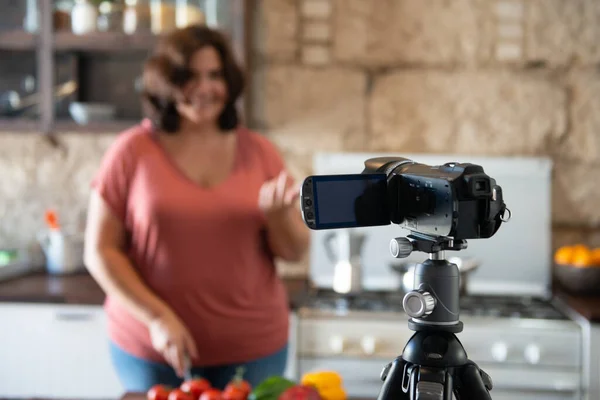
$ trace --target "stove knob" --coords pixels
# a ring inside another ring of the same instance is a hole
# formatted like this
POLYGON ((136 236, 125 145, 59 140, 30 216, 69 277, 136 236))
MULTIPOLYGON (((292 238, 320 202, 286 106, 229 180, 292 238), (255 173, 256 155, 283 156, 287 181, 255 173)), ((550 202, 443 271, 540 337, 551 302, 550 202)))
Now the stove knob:
POLYGON ((498 362, 502 362, 506 361, 508 353, 508 348, 506 344, 502 342, 497 342, 492 345, 491 350, 492 357, 494 360, 498 362))
POLYGON ((435 298, 427 292, 411 291, 404 296, 403 301, 403 307, 405 311, 410 317, 415 318, 420 318, 429 315, 433 310, 435 308, 436 302, 435 298))
POLYGON ((538 364, 540 360, 541 354, 540 347, 534 344, 530 344, 525 347, 524 352, 524 356, 527 361, 531 364, 538 364))
POLYGON ((337 335, 331 337, 329 342, 330 348, 333 352, 338 354, 343 352, 345 347, 346 341, 343 336, 337 336, 337 335))
POLYGON ((372 355, 375 353, 377 345, 377 341, 375 337, 371 336, 366 336, 362 338, 361 342, 361 346, 365 354, 372 355))

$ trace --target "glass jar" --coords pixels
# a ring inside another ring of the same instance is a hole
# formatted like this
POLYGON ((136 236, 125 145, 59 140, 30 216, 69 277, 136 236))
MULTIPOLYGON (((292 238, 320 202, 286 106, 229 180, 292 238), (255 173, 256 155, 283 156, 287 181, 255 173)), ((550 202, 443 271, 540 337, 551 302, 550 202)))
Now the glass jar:
POLYGON ((149 0, 125 0, 125 8, 123 12, 123 31, 128 34, 141 33, 147 33, 151 31, 151 12, 149 0))
POLYGON ((123 20, 123 7, 119 4, 109 1, 103 1, 99 6, 99 14, 97 22, 98 30, 104 32, 114 32, 122 30, 123 20))
POLYGON ((176 0, 176 26, 179 28, 183 28, 190 25, 201 24, 205 24, 206 22, 205 14, 202 9, 202 8, 197 0, 176 0))
POLYGON ((76 0, 71 12, 71 29, 74 34, 81 35, 96 31, 97 24, 98 11, 95 5, 88 0, 76 0))
POLYGON ((176 11, 175 9, 174 0, 151 0, 150 6, 151 8, 151 22, 152 32, 155 34, 160 34, 168 32, 176 27, 175 20, 176 11))

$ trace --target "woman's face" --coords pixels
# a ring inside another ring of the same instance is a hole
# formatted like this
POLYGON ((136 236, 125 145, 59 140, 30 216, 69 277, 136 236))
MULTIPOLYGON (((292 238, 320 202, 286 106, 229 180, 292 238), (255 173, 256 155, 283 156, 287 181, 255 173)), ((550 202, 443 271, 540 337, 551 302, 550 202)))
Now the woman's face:
POLYGON ((190 68, 194 75, 184 86, 182 92, 184 100, 177 105, 178 110, 182 116, 195 124, 217 124, 218 119, 224 108, 227 101, 227 86, 223 74, 222 64, 218 53, 215 48, 211 46, 207 46, 197 51, 192 57, 190 61, 190 68))

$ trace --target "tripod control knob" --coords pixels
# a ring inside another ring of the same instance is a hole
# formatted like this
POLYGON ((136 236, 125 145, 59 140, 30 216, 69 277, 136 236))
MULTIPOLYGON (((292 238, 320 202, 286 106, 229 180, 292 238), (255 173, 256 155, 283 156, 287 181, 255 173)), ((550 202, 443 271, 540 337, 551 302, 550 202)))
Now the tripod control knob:
POLYGON ((431 314, 436 304, 436 300, 431 294, 427 292, 415 291, 411 291, 404 296, 403 301, 403 307, 405 311, 410 317, 415 318, 421 318, 431 314))
POLYGON ((393 257, 398 258, 406 258, 411 254, 413 250, 413 244, 409 239, 402 237, 398 238, 391 239, 390 246, 390 251, 393 257))

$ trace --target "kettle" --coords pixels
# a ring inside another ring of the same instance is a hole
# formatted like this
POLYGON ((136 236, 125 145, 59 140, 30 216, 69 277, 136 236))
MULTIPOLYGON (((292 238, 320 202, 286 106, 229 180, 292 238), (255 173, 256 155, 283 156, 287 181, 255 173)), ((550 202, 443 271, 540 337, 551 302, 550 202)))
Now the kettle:
POLYGON ((330 260, 334 266, 333 289, 335 292, 343 294, 355 294, 362 291, 362 275, 361 254, 365 238, 364 234, 354 231, 346 229, 342 229, 327 234, 324 239, 325 249, 330 260))

